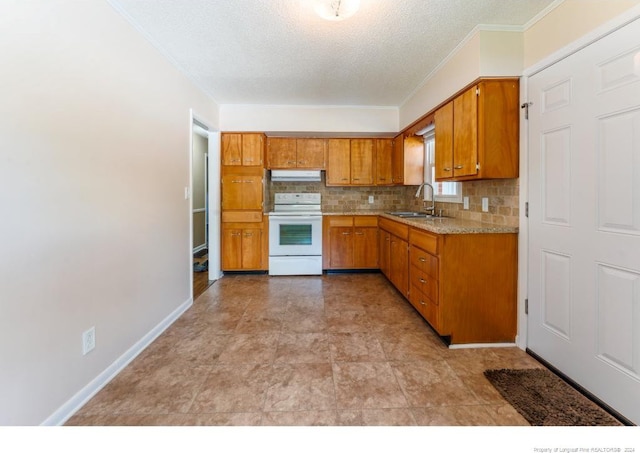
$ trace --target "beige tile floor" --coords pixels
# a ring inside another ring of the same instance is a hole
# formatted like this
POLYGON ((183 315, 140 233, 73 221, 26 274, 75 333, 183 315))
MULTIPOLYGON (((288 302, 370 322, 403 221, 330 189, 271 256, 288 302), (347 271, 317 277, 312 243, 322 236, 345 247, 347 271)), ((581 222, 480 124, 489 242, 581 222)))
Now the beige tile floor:
POLYGON ((243 275, 225 276, 206 290, 190 309, 75 415, 68 421, 67 425, 333 425, 413 425, 504 426, 527 425, 526 421, 500 396, 482 374, 485 369, 542 367, 539 363, 518 348, 448 349, 404 298, 379 274, 341 274, 318 277, 270 277, 263 275, 243 275))

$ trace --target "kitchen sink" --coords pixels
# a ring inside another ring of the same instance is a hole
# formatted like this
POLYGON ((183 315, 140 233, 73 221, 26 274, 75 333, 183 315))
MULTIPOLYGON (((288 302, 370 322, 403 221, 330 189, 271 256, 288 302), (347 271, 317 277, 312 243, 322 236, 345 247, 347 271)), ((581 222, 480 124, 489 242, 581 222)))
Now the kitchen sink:
POLYGON ((393 212, 387 212, 387 214, 397 216, 403 218, 432 218, 436 216, 434 216, 423 212, 405 211, 397 211, 393 212))

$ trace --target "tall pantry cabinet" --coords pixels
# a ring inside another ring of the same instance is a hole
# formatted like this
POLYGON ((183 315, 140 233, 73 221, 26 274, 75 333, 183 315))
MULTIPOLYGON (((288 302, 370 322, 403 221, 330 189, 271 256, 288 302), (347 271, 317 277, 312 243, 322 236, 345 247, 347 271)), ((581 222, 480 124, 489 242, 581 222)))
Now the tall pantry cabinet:
POLYGON ((264 198, 264 174, 265 136, 261 133, 221 133, 221 152, 222 174, 221 182, 222 232, 221 243, 222 271, 251 271, 268 269, 268 220, 263 214, 264 198))

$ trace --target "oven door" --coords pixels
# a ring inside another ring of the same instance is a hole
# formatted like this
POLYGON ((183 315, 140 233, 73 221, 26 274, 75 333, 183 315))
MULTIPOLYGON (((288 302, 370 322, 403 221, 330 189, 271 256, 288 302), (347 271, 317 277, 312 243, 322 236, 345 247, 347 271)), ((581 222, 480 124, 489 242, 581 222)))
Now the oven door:
POLYGON ((269 256, 322 256, 322 216, 318 215, 313 216, 307 215, 270 215, 269 220, 269 256))

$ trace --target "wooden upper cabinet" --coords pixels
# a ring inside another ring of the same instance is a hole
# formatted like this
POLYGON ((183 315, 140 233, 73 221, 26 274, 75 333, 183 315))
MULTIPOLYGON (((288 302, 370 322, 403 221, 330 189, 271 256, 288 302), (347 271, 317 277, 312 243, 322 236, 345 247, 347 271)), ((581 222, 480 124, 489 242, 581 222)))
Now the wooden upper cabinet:
POLYGON ((241 174, 227 174, 222 176, 222 208, 224 211, 233 210, 262 210, 263 206, 263 179, 262 175, 241 174))
POLYGON ((264 135, 259 133, 249 133, 245 134, 237 133, 224 133, 221 135, 222 155, 222 166, 252 166, 263 167, 264 143, 264 135))
POLYGON ((393 141, 392 139, 377 139, 374 141, 375 149, 375 185, 393 185, 392 174, 392 163, 393 141))
POLYGON ((373 148, 373 139, 353 139, 350 144, 351 148, 350 164, 351 166, 351 185, 373 185, 374 181, 373 174, 373 163, 374 159, 373 148))
POLYGON ((269 137, 267 140, 268 167, 273 169, 286 168, 296 168, 296 140, 291 138, 283 138, 269 137))
POLYGON ((457 97, 453 101, 453 176, 457 177, 472 176, 477 174, 478 155, 477 100, 477 87, 474 86, 457 97))
POLYGON ((403 133, 393 139, 392 160, 392 179, 394 185, 418 185, 423 183, 424 175, 424 142, 421 136, 411 136, 405 137, 403 133))
POLYGON ((445 179, 453 177, 453 100, 442 107, 435 112, 435 179, 445 179))
POLYGON ((314 169, 325 169, 326 139, 296 139, 297 155, 297 168, 314 169))
POLYGON ((400 134, 394 138, 393 142, 392 157, 392 183, 398 185, 404 184, 404 135, 400 134))
POLYGON ((436 139, 436 179, 460 181, 482 179, 517 178, 519 171, 519 83, 517 79, 490 79, 482 81, 461 93, 450 102, 437 110, 435 115, 436 127, 435 133, 436 139))
POLYGON ((326 139, 301 139, 289 138, 271 137, 267 139, 268 167, 271 169, 288 169, 292 168, 303 169, 325 169, 326 139))
POLYGON ((350 185, 351 170, 350 155, 350 139, 328 139, 326 183, 326 185, 350 185))

